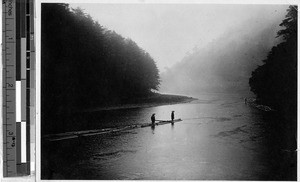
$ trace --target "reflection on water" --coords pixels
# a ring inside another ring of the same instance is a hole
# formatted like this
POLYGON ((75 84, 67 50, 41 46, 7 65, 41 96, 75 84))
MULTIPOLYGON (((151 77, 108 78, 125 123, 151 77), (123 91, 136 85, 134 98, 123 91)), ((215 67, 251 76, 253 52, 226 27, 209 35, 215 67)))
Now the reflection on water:
POLYGON ((109 123, 102 124, 101 127, 116 126, 121 126, 133 124, 150 123, 151 114, 156 112, 156 118, 162 120, 169 120, 171 116, 171 111, 175 110, 175 118, 180 118, 184 120, 178 123, 141 128, 103 135, 93 136, 65 141, 45 143, 42 149, 42 176, 47 179, 141 179, 150 180, 169 179, 204 180, 208 179, 219 180, 268 180, 273 179, 274 169, 270 165, 268 157, 270 152, 267 143, 265 122, 261 112, 245 105, 242 98, 233 96, 206 95, 191 103, 144 108, 119 110, 94 113, 92 117, 86 117, 85 119, 97 120, 97 116, 109 123))
POLYGON ((151 127, 152 131, 152 134, 154 134, 155 126, 156 125, 152 125, 151 127))

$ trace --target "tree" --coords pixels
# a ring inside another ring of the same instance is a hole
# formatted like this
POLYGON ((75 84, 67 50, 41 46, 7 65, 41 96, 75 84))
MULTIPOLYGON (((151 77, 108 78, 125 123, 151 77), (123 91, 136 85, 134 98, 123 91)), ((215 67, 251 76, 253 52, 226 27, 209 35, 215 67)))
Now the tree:
POLYGON ((70 9, 67 4, 42 3, 42 24, 41 28, 42 48, 42 73, 41 77, 42 85, 42 129, 46 132, 56 132, 65 130, 69 127, 72 128, 72 116, 76 111, 92 107, 105 106, 109 104, 117 104, 134 97, 141 97, 151 94, 152 89, 157 90, 159 83, 159 75, 158 70, 154 61, 148 53, 142 49, 133 41, 125 38, 115 32, 102 27, 99 23, 93 20, 91 16, 87 14, 81 9, 70 9))
POLYGON ((283 37, 284 41, 276 46, 274 46, 268 55, 267 59, 262 61, 266 64, 258 67, 253 73, 249 81, 252 91, 256 94, 258 99, 262 102, 272 106, 278 109, 285 107, 286 99, 294 100, 296 98, 297 74, 297 6, 290 6, 287 13, 286 17, 280 25, 286 29, 279 30, 278 35, 279 37, 283 37))
POLYGON ((263 60, 264 64, 252 72, 252 76, 249 80, 251 91, 256 94, 258 102, 272 107, 278 111, 283 117, 285 126, 291 130, 287 130, 296 136, 297 116, 297 6, 290 6, 287 12, 288 12, 285 18, 280 25, 284 28, 278 32, 278 37, 283 37, 283 42, 272 48, 268 55, 267 59, 263 60))

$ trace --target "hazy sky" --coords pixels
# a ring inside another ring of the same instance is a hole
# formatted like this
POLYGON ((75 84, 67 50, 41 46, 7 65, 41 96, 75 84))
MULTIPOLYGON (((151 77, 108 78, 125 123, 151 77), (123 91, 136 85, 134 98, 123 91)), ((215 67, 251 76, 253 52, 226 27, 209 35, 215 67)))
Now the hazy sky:
MULTIPOLYGON (((103 26, 133 40, 153 57, 160 71, 164 71, 164 67, 170 67, 183 58, 187 52, 191 51, 196 46, 200 47, 204 46, 209 42, 215 39, 234 27, 238 27, 238 31, 249 28, 248 26, 255 26, 259 29, 259 25, 267 22, 277 20, 279 25, 286 13, 287 5, 223 5, 193 4, 69 4, 73 7, 81 7, 85 12, 89 14, 103 26), (249 22, 246 27, 244 22, 249 22)), ((232 34, 236 33, 233 30, 232 34)))

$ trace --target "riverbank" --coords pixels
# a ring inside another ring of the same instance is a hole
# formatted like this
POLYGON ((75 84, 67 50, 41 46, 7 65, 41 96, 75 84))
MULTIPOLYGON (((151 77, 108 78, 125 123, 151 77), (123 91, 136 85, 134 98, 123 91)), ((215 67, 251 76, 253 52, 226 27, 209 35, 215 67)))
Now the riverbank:
POLYGON ((183 103, 187 103, 198 99, 195 98, 186 96, 177 95, 161 94, 154 93, 156 94, 154 94, 146 97, 138 98, 123 100, 123 102, 122 103, 104 106, 94 108, 90 108, 83 111, 86 112, 103 111, 107 110, 124 109, 138 108, 153 107, 163 105, 169 105, 183 103))
POLYGON ((268 106, 260 104, 258 104, 256 99, 254 98, 246 98, 244 99, 245 103, 246 104, 247 104, 251 106, 260 110, 268 112, 271 111, 277 111, 268 106))

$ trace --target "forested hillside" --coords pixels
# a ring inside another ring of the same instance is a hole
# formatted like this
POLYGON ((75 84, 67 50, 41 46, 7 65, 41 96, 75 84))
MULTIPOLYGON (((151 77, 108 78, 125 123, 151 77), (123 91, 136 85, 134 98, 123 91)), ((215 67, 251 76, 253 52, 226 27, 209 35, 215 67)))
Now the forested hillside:
POLYGON ((271 47, 278 43, 280 40, 274 38, 279 28, 278 23, 281 22, 274 18, 272 21, 265 21, 255 24, 257 19, 254 16, 253 18, 235 26, 227 30, 219 37, 217 37, 205 46, 200 48, 196 48, 188 54, 178 63, 163 73, 161 75, 162 83, 160 91, 168 93, 174 93, 194 95, 201 93, 224 93, 249 94, 250 90, 248 82, 251 73, 257 66, 263 64, 259 61, 266 58, 267 54, 271 47), (250 22, 252 22, 254 26, 249 26, 250 22))
POLYGON ((251 87, 251 91, 255 93, 257 97, 257 101, 262 104, 268 105, 281 113, 285 120, 284 122, 291 128, 296 137, 297 115, 297 15, 298 6, 290 6, 287 11, 287 15, 280 25, 283 29, 279 31, 277 35, 285 40, 276 46, 273 47, 269 53, 267 58, 263 61, 263 65, 258 67, 254 72, 253 70, 252 76, 249 81, 251 87))
POLYGON ((68 4, 43 3, 41 11, 42 16, 41 25, 41 79, 42 119, 46 124, 42 125, 43 128, 51 127, 59 124, 60 121, 67 122, 69 116, 74 112, 80 109, 121 103, 132 98, 148 96, 153 90, 157 90, 159 85, 159 74, 156 64, 149 54, 141 48, 133 41, 103 27, 80 9, 70 9, 68 4))

